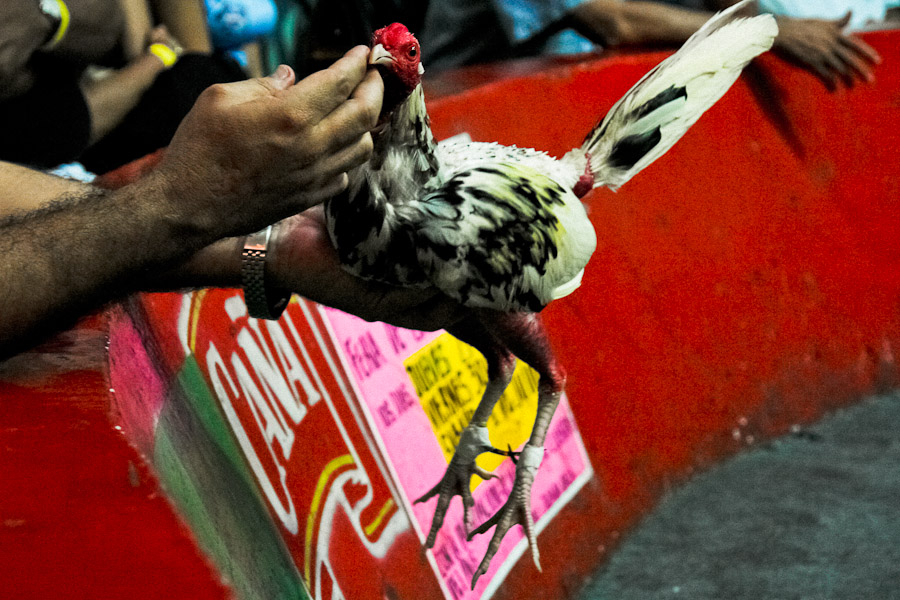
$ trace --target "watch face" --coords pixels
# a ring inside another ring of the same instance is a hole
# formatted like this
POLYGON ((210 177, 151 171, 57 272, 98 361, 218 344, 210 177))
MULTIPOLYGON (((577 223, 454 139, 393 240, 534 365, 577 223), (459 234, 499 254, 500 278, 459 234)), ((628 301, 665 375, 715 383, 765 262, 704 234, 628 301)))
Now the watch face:
POLYGON ((58 0, 40 0, 40 7, 42 12, 56 21, 61 20, 61 9, 58 0))

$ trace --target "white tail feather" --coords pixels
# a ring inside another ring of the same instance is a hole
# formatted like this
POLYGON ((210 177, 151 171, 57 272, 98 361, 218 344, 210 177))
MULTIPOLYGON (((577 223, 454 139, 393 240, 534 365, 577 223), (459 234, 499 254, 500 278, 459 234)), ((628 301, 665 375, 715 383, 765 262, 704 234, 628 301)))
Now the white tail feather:
POLYGON ((582 147, 567 155, 567 159, 584 161, 584 156, 589 155, 594 187, 603 186, 616 189, 669 150, 699 118, 708 109, 723 96, 751 60, 771 47, 778 30, 774 18, 768 14, 745 19, 735 14, 750 2, 746 0, 715 15, 674 54, 652 69, 616 103, 603 120, 587 137, 582 147))

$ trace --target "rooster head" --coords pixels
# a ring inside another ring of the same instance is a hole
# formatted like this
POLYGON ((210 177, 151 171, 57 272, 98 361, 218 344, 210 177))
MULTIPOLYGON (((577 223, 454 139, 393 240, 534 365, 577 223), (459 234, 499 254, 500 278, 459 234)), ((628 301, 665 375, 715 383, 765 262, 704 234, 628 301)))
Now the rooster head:
POLYGON ((421 62, 421 53, 419 43, 413 34, 401 23, 394 23, 378 30, 373 34, 369 64, 375 66, 381 73, 385 81, 385 103, 389 104, 389 99, 401 102, 420 84, 424 69, 421 62))

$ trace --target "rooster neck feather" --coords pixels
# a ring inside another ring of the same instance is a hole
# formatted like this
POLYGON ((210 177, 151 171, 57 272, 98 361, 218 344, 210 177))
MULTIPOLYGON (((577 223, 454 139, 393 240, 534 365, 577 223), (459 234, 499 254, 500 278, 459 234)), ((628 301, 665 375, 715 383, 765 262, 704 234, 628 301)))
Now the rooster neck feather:
POLYGON ((344 265, 355 275, 392 284, 425 285, 426 279, 416 259, 413 229, 398 207, 418 201, 425 191, 435 186, 439 173, 439 164, 435 153, 436 145, 431 129, 422 88, 420 84, 395 110, 381 131, 374 135, 374 152, 369 162, 353 171, 348 191, 326 203, 326 214, 330 234, 344 265))
POLYGON ((368 168, 369 173, 386 175, 385 179, 393 179, 399 175, 395 172, 384 172, 386 163, 392 158, 411 161, 413 178, 422 186, 438 175, 439 165, 436 156, 436 144, 430 125, 430 120, 425 103, 423 88, 420 83, 413 91, 406 100, 395 109, 383 131, 376 135, 374 152, 368 168))

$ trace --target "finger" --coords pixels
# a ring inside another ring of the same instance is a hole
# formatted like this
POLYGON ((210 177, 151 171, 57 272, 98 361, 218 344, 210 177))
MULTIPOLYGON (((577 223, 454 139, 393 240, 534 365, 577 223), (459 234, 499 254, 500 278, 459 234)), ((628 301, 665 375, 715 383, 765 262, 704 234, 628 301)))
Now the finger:
POLYGON ((434 288, 418 289, 410 289, 384 284, 373 283, 364 288, 365 299, 365 306, 362 311, 356 311, 357 316, 368 321, 381 321, 401 327, 410 328, 408 324, 411 317, 408 313, 413 310, 417 312, 439 294, 434 288), (400 324, 401 320, 405 324, 400 324))
POLYGON ((302 211, 325 200, 335 196, 346 190, 349 184, 349 178, 347 173, 340 173, 328 179, 327 179, 320 185, 307 188, 302 194, 303 202, 302 211))
POLYGON ((338 107, 321 122, 319 126, 326 137, 329 151, 340 147, 362 133, 371 131, 377 124, 381 109, 384 92, 383 82, 378 71, 373 69, 368 72, 363 80, 352 93, 349 99, 338 107))
POLYGON ((347 100, 366 75, 368 51, 364 46, 357 46, 328 68, 309 75, 291 89, 291 100, 299 110, 315 122, 319 121, 347 100))
POLYGON ((873 64, 880 64, 882 61, 880 54, 873 48, 862 40, 852 35, 844 35, 839 38, 841 44, 847 47, 864 58, 864 59, 873 64))
MULTIPOLYGON (((399 305, 392 308, 390 312, 377 319, 398 327, 423 331, 433 331, 450 327, 470 315, 469 309, 443 295, 439 294, 428 300, 418 304, 412 303, 403 308, 399 305)), ((407 291, 403 291, 390 296, 400 301, 401 305, 405 305, 404 298, 407 291)))
POLYGON ((269 76, 263 79, 264 85, 271 86, 272 89, 285 90, 294 85, 296 78, 296 74, 292 68, 285 64, 280 64, 276 70, 269 76))
POLYGON ((874 76, 868 64, 857 55, 847 48, 839 47, 834 50, 848 66, 852 72, 856 74, 857 77, 870 83, 874 80, 874 76))
POLYGON ((258 97, 263 94, 286 90, 293 85, 295 77, 293 69, 286 65, 280 65, 272 74, 266 77, 248 79, 240 81, 222 84, 216 84, 207 89, 203 94, 214 94, 220 106, 233 106, 258 97))
POLYGON ((835 50, 827 53, 822 57, 826 64, 826 68, 837 77, 839 77, 848 87, 852 87, 854 81, 849 67, 842 59, 839 53, 835 50))
POLYGON ((169 38, 169 33, 165 25, 158 25, 151 30, 149 38, 151 42, 156 43, 165 43, 169 38))
POLYGON ((371 134, 366 132, 344 147, 340 148, 335 152, 322 158, 315 166, 315 171, 320 178, 330 178, 342 172, 347 172, 367 162, 371 156, 374 146, 371 134))
MULTIPOLYGON (((431 330, 450 327, 465 318, 471 316, 471 311, 436 288, 432 287, 422 288, 399 288, 392 286, 385 286, 381 289, 382 295, 377 301, 378 312, 382 315, 382 319, 390 319, 389 323, 396 325, 400 322, 410 323, 420 326, 431 326, 431 330)), ((416 328, 408 324, 399 326, 409 328, 416 328)))
POLYGON ((303 215, 305 219, 313 223, 319 224, 324 227, 325 221, 324 207, 318 206, 305 211, 303 215))
POLYGON ((849 24, 852 17, 852 10, 848 10, 846 14, 841 18, 836 21, 835 20, 835 24, 838 28, 842 29, 849 24))
POLYGON ((826 86, 829 91, 835 91, 836 87, 837 87, 835 75, 821 63, 817 61, 811 61, 807 63, 810 68, 812 68, 815 73, 826 86))

